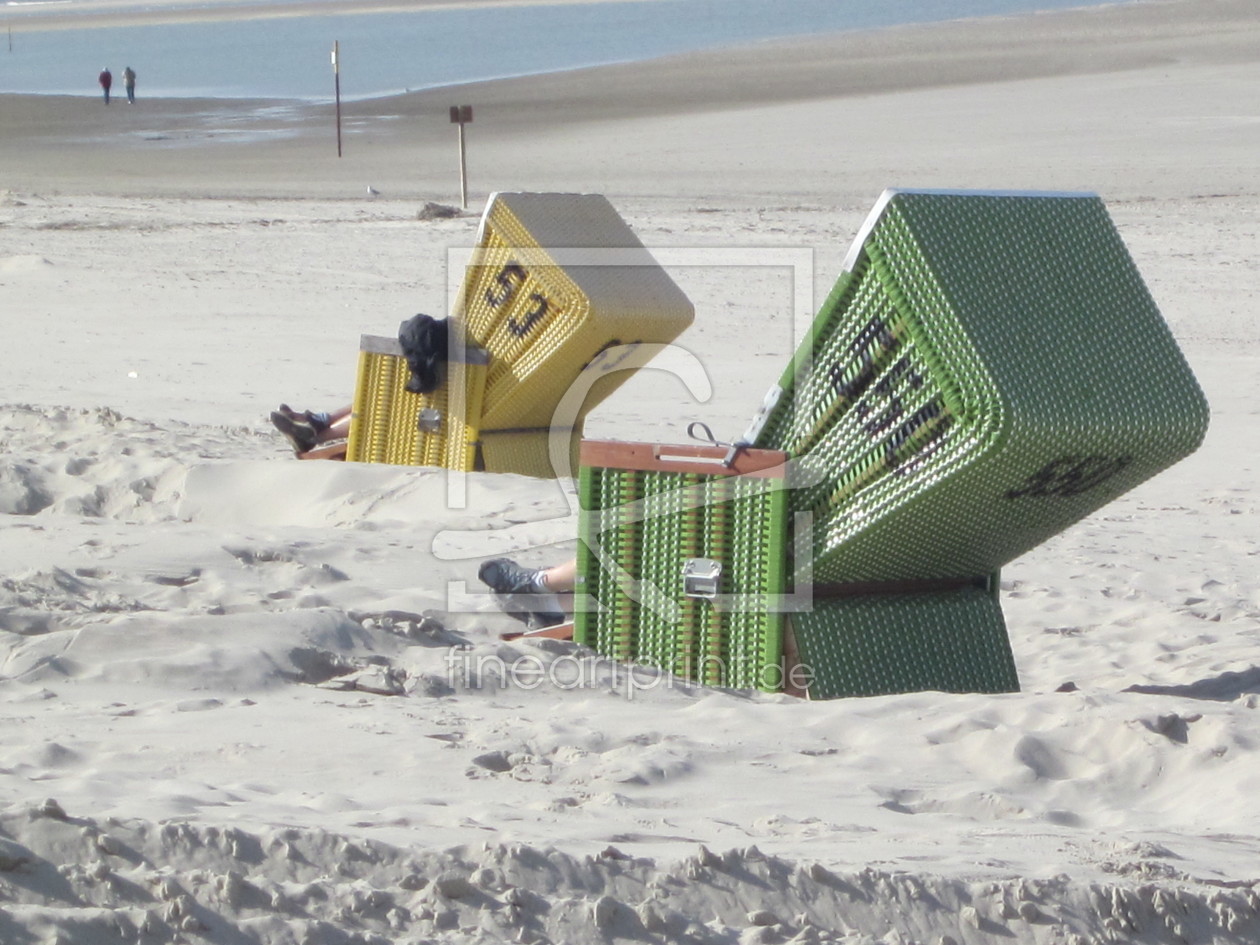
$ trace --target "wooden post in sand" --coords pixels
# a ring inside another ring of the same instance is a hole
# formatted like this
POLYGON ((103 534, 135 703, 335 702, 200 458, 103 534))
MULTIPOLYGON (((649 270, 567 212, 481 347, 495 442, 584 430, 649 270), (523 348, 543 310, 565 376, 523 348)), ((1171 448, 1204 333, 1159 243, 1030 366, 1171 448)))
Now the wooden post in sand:
POLYGON ((451 123, 458 123, 458 132, 460 175, 461 205, 463 209, 467 209, 467 185, 465 139, 464 125, 473 121, 472 107, 468 105, 451 106, 449 111, 451 123))
POLYGON ((339 42, 335 40, 332 52, 332 65, 334 73, 337 146, 338 157, 342 157, 341 114, 339 72, 339 42))

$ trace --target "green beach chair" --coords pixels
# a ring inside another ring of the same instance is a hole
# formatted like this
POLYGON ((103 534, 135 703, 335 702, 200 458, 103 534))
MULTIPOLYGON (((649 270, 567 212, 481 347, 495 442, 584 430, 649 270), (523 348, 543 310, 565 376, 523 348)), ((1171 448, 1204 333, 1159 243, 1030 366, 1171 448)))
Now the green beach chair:
POLYGON ((707 470, 668 469, 631 461, 607 446, 583 455, 579 577, 591 607, 578 617, 576 638, 620 659, 648 661, 699 681, 793 691, 816 699, 913 691, 1004 692, 1018 690, 1019 680, 999 601, 998 569, 1198 448, 1207 428, 1208 405, 1098 196, 1081 194, 978 193, 887 190, 855 240, 840 277, 795 356, 740 443, 750 454, 780 456, 777 488, 748 494, 763 510, 753 528, 724 511, 742 453, 713 450, 707 470), (685 580, 707 567, 724 576, 735 563, 749 573, 774 576, 770 583, 742 585, 739 603, 690 601, 685 580), (721 675, 698 672, 696 655, 720 654, 721 675), (751 601, 752 617, 732 617, 751 601))
POLYGON ((744 438, 757 447, 784 450, 794 458, 788 509, 812 517, 811 552, 794 562, 794 579, 815 589, 813 608, 792 616, 788 639, 811 674, 810 697, 865 695, 921 689, 998 692, 1018 689, 1018 678, 998 600, 997 570, 1190 453, 1199 446, 1209 421, 1206 401, 1098 196, 1085 194, 980 193, 887 190, 854 243, 838 281, 789 367, 744 438), (862 591, 862 582, 895 582, 893 590, 862 591), (959 586, 940 591, 942 578, 959 586))
POLYGON ((987 575, 1189 454, 1201 443, 1209 420, 1207 402, 1098 196, 889 190, 880 198, 850 252, 844 271, 787 370, 744 439, 755 447, 783 450, 797 460, 802 487, 790 490, 790 509, 814 515, 812 581, 837 582, 987 575))

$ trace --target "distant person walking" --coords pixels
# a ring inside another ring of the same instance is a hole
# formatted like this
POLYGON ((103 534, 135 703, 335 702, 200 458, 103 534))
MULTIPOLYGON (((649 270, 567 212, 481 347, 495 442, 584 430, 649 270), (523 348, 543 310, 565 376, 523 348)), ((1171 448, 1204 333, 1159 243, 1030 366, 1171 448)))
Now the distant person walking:
POLYGON ((105 67, 98 76, 98 81, 103 91, 105 104, 109 105, 110 97, 110 92, 112 84, 112 75, 109 69, 105 67))
POLYGON ((135 95, 136 73, 130 66, 126 66, 122 74, 123 78, 124 86, 129 104, 134 104, 135 100, 135 95))

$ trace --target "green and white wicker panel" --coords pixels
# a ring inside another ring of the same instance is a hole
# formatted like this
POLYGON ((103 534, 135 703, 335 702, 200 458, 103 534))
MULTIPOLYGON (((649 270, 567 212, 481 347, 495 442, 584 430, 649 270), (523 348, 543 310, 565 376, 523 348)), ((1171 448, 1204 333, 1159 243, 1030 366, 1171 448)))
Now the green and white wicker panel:
POLYGON ((810 679, 807 690, 810 699, 867 696, 928 690, 995 693, 1019 691, 1018 677, 997 594, 971 587, 947 592, 874 595, 817 601, 812 611, 792 615, 791 624, 801 665, 810 679))
POLYGON ((814 581, 913 579, 990 573, 1195 450, 1206 432, 1208 405, 1098 196, 889 191, 882 196, 850 253, 844 271, 780 383, 744 439, 757 447, 781 449, 795 457, 791 511, 814 514, 814 581))
POLYGON ((745 451, 734 470, 724 469, 719 461, 725 450, 694 446, 678 447, 586 441, 582 445, 578 571, 579 606, 575 615, 574 639, 610 657, 659 667, 705 684, 778 691, 782 685, 782 615, 778 597, 784 590, 786 530, 782 453, 745 451))

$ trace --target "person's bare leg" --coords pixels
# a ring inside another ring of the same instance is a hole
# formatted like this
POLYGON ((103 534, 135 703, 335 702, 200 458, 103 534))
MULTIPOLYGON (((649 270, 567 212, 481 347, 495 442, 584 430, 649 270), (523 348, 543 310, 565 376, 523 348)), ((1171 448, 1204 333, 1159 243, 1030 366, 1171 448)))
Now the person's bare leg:
POLYGON ((540 579, 544 588, 557 593, 570 593, 574 590, 576 582, 576 559, 572 558, 560 564, 544 569, 540 573, 540 579))
POLYGON ((335 440, 346 439, 348 435, 352 411, 352 407, 348 405, 330 412, 326 416, 326 425, 317 430, 317 442, 322 443, 335 440))

